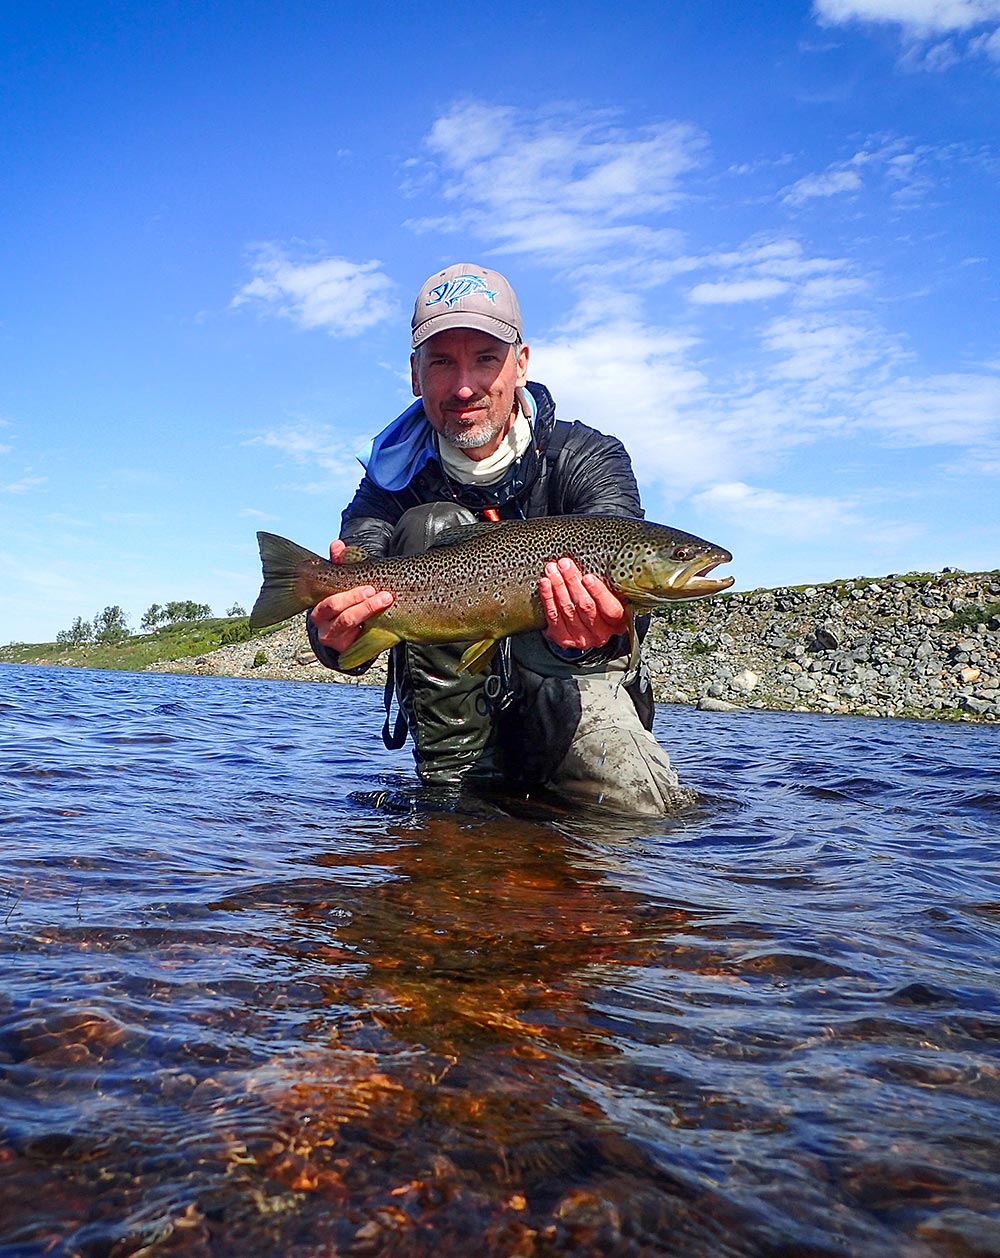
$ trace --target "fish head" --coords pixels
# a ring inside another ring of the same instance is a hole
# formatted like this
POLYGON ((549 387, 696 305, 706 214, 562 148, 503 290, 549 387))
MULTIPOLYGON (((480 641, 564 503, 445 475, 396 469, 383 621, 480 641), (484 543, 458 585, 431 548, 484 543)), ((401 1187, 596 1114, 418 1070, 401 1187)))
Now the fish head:
POLYGON ((662 526, 643 523, 632 539, 620 548, 612 567, 612 581, 617 590, 636 606, 649 608, 674 602, 710 596, 718 593, 734 584, 733 576, 715 577, 709 575, 717 566, 732 561, 732 554, 724 548, 693 535, 662 526))

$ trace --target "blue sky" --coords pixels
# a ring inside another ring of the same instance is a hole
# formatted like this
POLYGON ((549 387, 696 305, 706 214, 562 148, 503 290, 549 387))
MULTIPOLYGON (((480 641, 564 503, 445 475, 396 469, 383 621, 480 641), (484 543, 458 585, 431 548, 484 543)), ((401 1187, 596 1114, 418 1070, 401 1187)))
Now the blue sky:
POLYGON ((50 640, 74 619, 120 603, 135 628, 149 604, 176 599, 250 607, 260 582, 254 530, 265 527, 323 551, 361 473, 354 454, 408 403, 408 326, 415 290, 430 272, 457 260, 500 268, 518 289, 533 357, 530 375, 551 387, 560 413, 621 436, 632 452, 648 515, 728 545, 738 589, 955 566, 972 570, 1000 565, 1000 0, 662 0, 612 13, 605 3, 391 4, 37 2, 0 7, 0 642, 50 640))

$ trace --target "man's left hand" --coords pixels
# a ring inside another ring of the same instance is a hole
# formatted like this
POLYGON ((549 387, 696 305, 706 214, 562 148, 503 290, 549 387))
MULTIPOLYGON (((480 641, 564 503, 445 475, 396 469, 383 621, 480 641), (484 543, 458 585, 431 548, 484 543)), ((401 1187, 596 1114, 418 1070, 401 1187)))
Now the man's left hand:
POLYGON ((545 575, 539 580, 539 593, 548 623, 544 633, 551 642, 563 648, 589 649, 604 646, 614 636, 627 630, 628 620, 626 607, 601 579, 591 574, 584 575, 573 559, 565 558, 546 564, 545 575))

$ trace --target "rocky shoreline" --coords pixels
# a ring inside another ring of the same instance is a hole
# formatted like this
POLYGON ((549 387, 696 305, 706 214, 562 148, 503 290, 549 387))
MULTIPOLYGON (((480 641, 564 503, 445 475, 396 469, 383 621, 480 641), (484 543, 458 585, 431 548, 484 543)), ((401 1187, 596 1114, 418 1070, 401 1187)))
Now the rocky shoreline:
MULTIPOLYGON (((654 617, 645 648, 657 700, 719 710, 755 709, 987 721, 1000 721, 1000 573, 947 573, 863 579, 814 586, 726 594, 709 601, 684 604, 654 617)), ((155 671, 302 681, 384 684, 385 670, 381 660, 361 679, 345 677, 319 666, 309 647, 301 620, 271 634, 216 650, 201 657, 150 666, 155 671)))

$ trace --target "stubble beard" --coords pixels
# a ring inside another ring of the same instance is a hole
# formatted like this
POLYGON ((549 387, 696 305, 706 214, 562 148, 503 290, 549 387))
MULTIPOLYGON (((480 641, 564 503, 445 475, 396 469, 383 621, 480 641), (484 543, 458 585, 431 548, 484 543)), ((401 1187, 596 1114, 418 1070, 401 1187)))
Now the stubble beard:
POLYGON ((442 434, 449 445, 460 450, 467 450, 478 449, 488 444, 502 431, 502 425, 489 425, 488 427, 471 429, 449 430, 442 434))
POLYGON ((495 440, 504 430, 507 420, 498 420, 488 415, 473 425, 461 425, 446 420, 440 435, 453 447, 462 450, 479 449, 495 440))

